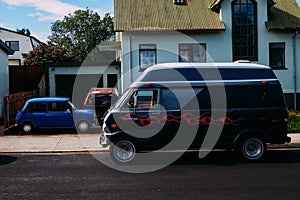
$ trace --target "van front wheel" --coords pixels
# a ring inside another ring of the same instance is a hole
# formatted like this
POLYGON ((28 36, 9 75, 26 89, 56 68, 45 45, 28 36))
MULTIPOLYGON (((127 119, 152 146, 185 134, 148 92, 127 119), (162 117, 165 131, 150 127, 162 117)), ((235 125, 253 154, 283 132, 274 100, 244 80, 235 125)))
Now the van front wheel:
POLYGON ((243 158, 249 161, 253 161, 262 159, 266 151, 266 144, 263 139, 262 139, 259 137, 248 137, 239 142, 238 149, 238 150, 243 158))
POLYGON ((136 151, 137 152, 135 143, 127 139, 122 139, 118 140, 110 145, 110 155, 113 160, 117 163, 121 164, 125 164, 128 163, 133 160, 136 155, 136 151))

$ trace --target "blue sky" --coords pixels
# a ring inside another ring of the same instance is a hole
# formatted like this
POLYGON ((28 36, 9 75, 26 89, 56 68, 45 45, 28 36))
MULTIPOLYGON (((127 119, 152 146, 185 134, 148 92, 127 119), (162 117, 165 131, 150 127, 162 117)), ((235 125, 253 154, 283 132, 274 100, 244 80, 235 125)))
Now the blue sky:
POLYGON ((113 15, 113 0, 0 0, 0 27, 16 31, 16 29, 28 28, 33 36, 42 41, 46 41, 48 36, 51 34, 51 24, 57 20, 62 20, 64 16, 74 12, 75 10, 88 8, 94 11, 97 11, 102 17, 106 13, 113 15))
MULTIPOLYGON (((62 20, 64 16, 74 12, 75 10, 88 8, 94 11, 96 11, 102 16, 106 13, 113 15, 113 0, 0 0, 0 27, 6 28, 14 31, 17 29, 28 28, 31 32, 33 36, 42 41, 46 41, 48 37, 51 33, 50 29, 53 22, 57 20, 62 20)), ((299 6, 300 4, 300 0, 296 0, 299 6)))

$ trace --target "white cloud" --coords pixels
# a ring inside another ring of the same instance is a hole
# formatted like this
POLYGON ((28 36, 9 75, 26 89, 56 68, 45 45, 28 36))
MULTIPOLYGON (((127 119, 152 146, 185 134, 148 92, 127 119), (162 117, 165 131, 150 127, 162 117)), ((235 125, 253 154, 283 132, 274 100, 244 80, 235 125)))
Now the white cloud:
MULTIPOLYGON (((32 7, 36 11, 35 13, 31 13, 29 16, 33 17, 37 17, 39 21, 50 21, 62 19, 62 18, 70 13, 72 13, 76 10, 82 9, 86 9, 78 6, 72 5, 73 4, 64 3, 58 0, 1 0, 4 2, 8 5, 11 6, 17 6, 32 7)), ((100 9, 95 9, 102 17, 104 12, 104 11, 100 9)))

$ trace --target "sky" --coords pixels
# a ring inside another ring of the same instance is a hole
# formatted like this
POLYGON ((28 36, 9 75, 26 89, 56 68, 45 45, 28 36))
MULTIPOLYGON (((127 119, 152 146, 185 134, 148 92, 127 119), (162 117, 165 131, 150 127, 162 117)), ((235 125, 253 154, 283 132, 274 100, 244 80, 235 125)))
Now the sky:
MULTIPOLYGON (((91 10, 98 12, 102 17, 106 13, 110 13, 113 17, 113 4, 114 0, 0 0, 0 27, 1 27, 15 31, 19 29, 25 28, 30 30, 31 35, 43 42, 46 41, 48 36, 51 35, 51 25, 57 20, 62 20, 64 16, 74 12, 75 10, 88 8, 91 10)), ((300 4, 300 0, 296 0, 299 6, 300 4)))
POLYGON ((32 35, 44 43, 46 41, 48 36, 51 35, 51 27, 53 23, 57 20, 62 20, 64 16, 74 12, 76 10, 89 8, 89 9, 99 13, 99 15, 103 17, 105 13, 109 13, 113 16, 113 0, 0 0, 0 27, 15 31, 22 28, 29 29, 32 35))

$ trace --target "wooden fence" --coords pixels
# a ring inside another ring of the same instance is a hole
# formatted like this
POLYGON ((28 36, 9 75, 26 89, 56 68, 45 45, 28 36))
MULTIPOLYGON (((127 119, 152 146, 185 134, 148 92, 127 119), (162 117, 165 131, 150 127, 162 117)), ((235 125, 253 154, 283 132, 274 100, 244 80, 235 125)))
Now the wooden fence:
POLYGON ((37 97, 39 96, 39 92, 38 90, 34 90, 32 91, 22 92, 9 95, 10 96, 4 96, 4 127, 7 128, 13 125, 14 125, 16 115, 23 107, 28 99, 32 98, 37 97))
POLYGON ((41 79, 45 73, 45 71, 44 67, 40 66, 9 66, 9 87, 10 94, 18 93, 20 92, 36 90, 41 79))

